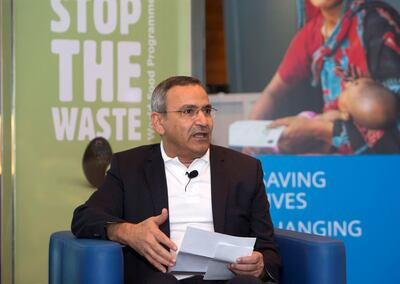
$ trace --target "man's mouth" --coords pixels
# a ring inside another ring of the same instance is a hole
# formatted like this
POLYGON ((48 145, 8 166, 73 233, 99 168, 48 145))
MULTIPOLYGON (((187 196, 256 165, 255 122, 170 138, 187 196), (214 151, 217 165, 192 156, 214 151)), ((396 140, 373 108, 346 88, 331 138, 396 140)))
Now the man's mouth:
POLYGON ((209 133, 207 132, 197 132, 199 133, 195 133, 192 135, 194 138, 201 139, 205 139, 209 137, 209 133))

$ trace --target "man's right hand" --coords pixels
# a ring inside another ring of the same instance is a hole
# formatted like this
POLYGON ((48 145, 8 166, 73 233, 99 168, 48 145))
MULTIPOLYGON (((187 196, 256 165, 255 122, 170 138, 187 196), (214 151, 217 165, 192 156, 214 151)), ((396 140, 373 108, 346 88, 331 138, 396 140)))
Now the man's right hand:
POLYGON ((160 215, 149 218, 137 224, 127 223, 116 223, 107 225, 107 235, 110 240, 119 242, 127 245, 133 248, 137 252, 143 256, 155 267, 162 272, 167 272, 165 266, 171 267, 175 265, 175 259, 172 255, 163 245, 175 251, 177 250, 176 244, 169 239, 158 227, 168 219, 168 210, 164 208, 160 215))

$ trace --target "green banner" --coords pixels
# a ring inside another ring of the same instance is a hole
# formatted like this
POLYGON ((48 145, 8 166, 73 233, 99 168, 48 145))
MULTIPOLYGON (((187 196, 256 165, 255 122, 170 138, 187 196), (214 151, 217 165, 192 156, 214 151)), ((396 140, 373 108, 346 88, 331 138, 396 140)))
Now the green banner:
POLYGON ((100 135, 109 141, 114 152, 140 145, 154 142, 158 140, 149 123, 150 106, 149 101, 152 90, 159 81, 170 75, 190 73, 190 1, 182 0, 30 0, 14 1, 15 71, 15 127, 16 156, 15 164, 16 246, 15 271, 16 283, 47 283, 47 265, 49 236, 53 231, 69 229, 73 209, 85 200, 94 190, 85 179, 82 168, 82 158, 89 141, 100 135))

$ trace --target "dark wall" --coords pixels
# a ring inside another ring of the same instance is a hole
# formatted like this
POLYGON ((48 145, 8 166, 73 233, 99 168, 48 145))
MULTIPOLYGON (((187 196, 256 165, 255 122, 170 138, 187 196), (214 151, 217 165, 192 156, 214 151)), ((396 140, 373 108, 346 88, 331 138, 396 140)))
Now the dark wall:
POLYGON ((253 0, 249 1, 245 0, 225 0, 224 4, 225 14, 225 29, 227 36, 228 71, 230 90, 232 92, 249 92, 260 91, 273 75, 288 45, 296 30, 296 9, 294 0, 253 0))

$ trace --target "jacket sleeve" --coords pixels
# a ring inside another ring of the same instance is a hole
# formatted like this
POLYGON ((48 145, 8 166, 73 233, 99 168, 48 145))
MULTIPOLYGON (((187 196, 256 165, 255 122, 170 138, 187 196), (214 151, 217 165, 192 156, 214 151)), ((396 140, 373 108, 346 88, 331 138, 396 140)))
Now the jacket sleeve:
POLYGON ((119 174, 117 156, 114 155, 111 162, 111 167, 106 176, 104 183, 100 186, 98 190, 94 192, 86 202, 75 209, 73 216, 71 227, 72 232, 76 237, 87 238, 94 238, 107 239, 106 230, 106 225, 109 223, 114 223, 125 222, 122 218, 123 212, 123 203, 124 187, 119 174))

